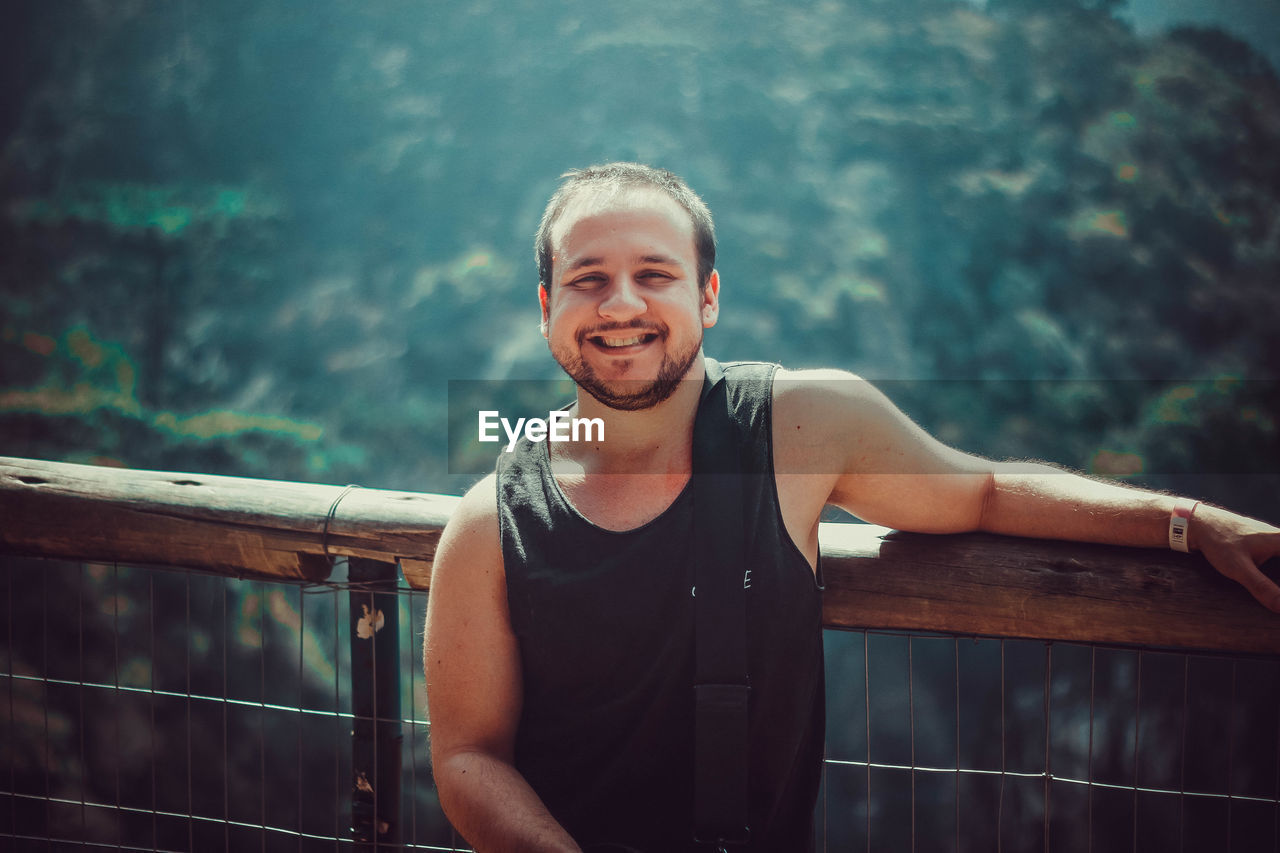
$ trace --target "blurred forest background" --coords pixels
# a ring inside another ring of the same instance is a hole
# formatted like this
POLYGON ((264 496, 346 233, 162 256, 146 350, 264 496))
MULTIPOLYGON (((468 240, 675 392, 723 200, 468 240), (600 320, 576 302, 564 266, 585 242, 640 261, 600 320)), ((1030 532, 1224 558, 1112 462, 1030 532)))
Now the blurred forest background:
MULTIPOLYGON (((1276 521, 1280 313, 1280 10, 1267 3, 1220 3, 1230 33, 1200 15, 1184 27, 1174 0, 988 0, 634 2, 223 0, 213 3, 143 0, 9 0, 0 47, 0 455, 460 494, 477 476, 451 472, 446 451, 450 379, 549 379, 558 375, 538 331, 531 239, 542 206, 564 169, 615 159, 647 161, 684 175, 717 215, 724 310, 706 342, 709 355, 849 369, 878 381, 906 411, 949 444, 998 457, 1031 457, 1201 496, 1276 521)), ((34 672, 56 638, 24 648, 21 618, 50 620, 40 594, 9 586, 10 672, 34 672)), ((85 637, 110 637, 111 613, 90 605, 85 637)), ((200 663, 225 652, 171 627, 200 663)), ((144 594, 124 578, 113 607, 144 594)), ((88 601, 102 579, 79 575, 88 601)), ((248 593, 232 591, 231 611, 247 608, 248 593)))

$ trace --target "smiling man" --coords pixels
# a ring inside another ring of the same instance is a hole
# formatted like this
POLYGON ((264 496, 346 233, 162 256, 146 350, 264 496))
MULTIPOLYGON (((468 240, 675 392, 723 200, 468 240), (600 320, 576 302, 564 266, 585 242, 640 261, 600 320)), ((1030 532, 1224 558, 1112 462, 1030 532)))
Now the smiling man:
POLYGON ((740 473, 749 711, 745 742, 749 788, 745 850, 795 852, 813 848, 812 815, 822 761, 823 699, 817 526, 824 506, 837 505, 870 522, 930 534, 973 530, 1129 545, 1199 548, 1218 570, 1242 583, 1263 605, 1280 612, 1280 589, 1256 568, 1280 549, 1280 530, 1218 508, 1078 477, 1048 466, 991 462, 944 446, 919 429, 869 384, 840 371, 787 371, 765 363, 717 364, 702 353, 702 333, 718 320, 720 289, 712 221, 703 202, 675 175, 636 164, 612 164, 569 173, 546 209, 536 240, 543 333, 554 357, 579 386, 572 416, 602 419, 606 441, 522 443, 465 497, 442 537, 433 572, 425 651, 434 774, 445 813, 477 850, 715 850, 695 839, 695 754, 694 648, 696 527, 694 517, 695 425, 718 399, 727 418, 711 443, 729 445, 740 473))

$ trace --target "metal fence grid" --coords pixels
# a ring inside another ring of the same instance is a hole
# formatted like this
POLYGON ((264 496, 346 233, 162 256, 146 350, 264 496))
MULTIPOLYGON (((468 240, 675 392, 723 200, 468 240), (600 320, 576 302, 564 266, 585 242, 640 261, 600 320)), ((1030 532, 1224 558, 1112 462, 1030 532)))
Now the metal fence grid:
MULTIPOLYGON (((0 702, 5 758, 0 764, 0 833, 36 850, 47 839, 77 847, 146 850, 355 850, 351 837, 352 727, 347 588, 342 581, 311 586, 235 580, 195 573, 11 559, 4 562, 6 664, 0 702)), ((439 809, 428 764, 426 711, 419 658, 426 594, 400 589, 403 754, 401 822, 406 849, 464 850, 439 809)))
MULTIPOLYGON (((349 595, 344 580, 309 586, 118 566, 7 558, 0 562, 5 663, 0 688, 0 835, 12 849, 351 851, 351 729, 349 595)), ((1280 660, 936 635, 827 631, 828 745, 818 816, 820 850, 1280 851, 1280 660)), ((420 652, 426 595, 401 588, 399 600, 402 754, 400 825, 405 850, 466 850, 440 811, 430 773, 420 652)))
POLYGON ((820 814, 824 850, 1077 851, 1280 851, 1280 660, 1073 644, 895 633, 828 631, 828 754, 820 814))

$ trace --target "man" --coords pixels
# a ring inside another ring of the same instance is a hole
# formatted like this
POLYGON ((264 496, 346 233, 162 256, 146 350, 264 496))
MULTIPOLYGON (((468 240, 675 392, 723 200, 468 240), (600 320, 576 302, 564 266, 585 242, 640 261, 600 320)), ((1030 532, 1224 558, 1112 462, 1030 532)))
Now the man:
POLYGON ((692 527, 689 518, 694 426, 708 372, 728 383, 735 427, 747 438, 742 456, 769 476, 744 479, 749 521, 750 801, 751 850, 808 850, 822 746, 820 608, 817 531, 822 508, 833 503, 870 522, 904 530, 938 533, 974 531, 1155 547, 1168 543, 1171 526, 1270 609, 1280 611, 1280 590, 1256 566, 1280 550, 1280 529, 1213 507, 1085 479, 1054 468, 996 463, 945 447, 914 425, 870 385, 839 371, 786 371, 766 365, 717 366, 702 354, 702 332, 717 322, 720 290, 711 217, 699 198, 675 175, 630 163, 570 172, 544 214, 537 240, 543 333, 555 358, 579 386, 571 414, 604 420, 603 441, 523 445, 466 495, 442 537, 433 572, 425 651, 434 774, 445 813, 478 850, 577 850, 607 843, 652 851, 712 849, 692 842, 692 527))

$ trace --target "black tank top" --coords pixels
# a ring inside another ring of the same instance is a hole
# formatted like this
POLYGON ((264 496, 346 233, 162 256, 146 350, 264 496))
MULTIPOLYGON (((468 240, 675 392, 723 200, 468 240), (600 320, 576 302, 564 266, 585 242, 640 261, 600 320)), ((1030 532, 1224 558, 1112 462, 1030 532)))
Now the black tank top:
MULTIPOLYGON (((589 522, 571 506, 552 477, 547 446, 522 440, 514 452, 501 454, 497 467, 498 507, 511 622, 522 656, 523 704, 515 746, 515 764, 553 814, 581 845, 614 841, 654 853, 707 850, 693 843, 693 561, 692 489, 688 485, 664 512, 643 526, 624 532, 608 531, 589 522)), ((771 445, 771 387, 776 365, 731 362, 724 367, 735 434, 724 439, 742 442, 748 525, 748 653, 752 689, 749 713, 751 851, 801 852, 813 849, 813 815, 823 756, 824 706, 820 585, 783 526, 773 475, 771 445)))

